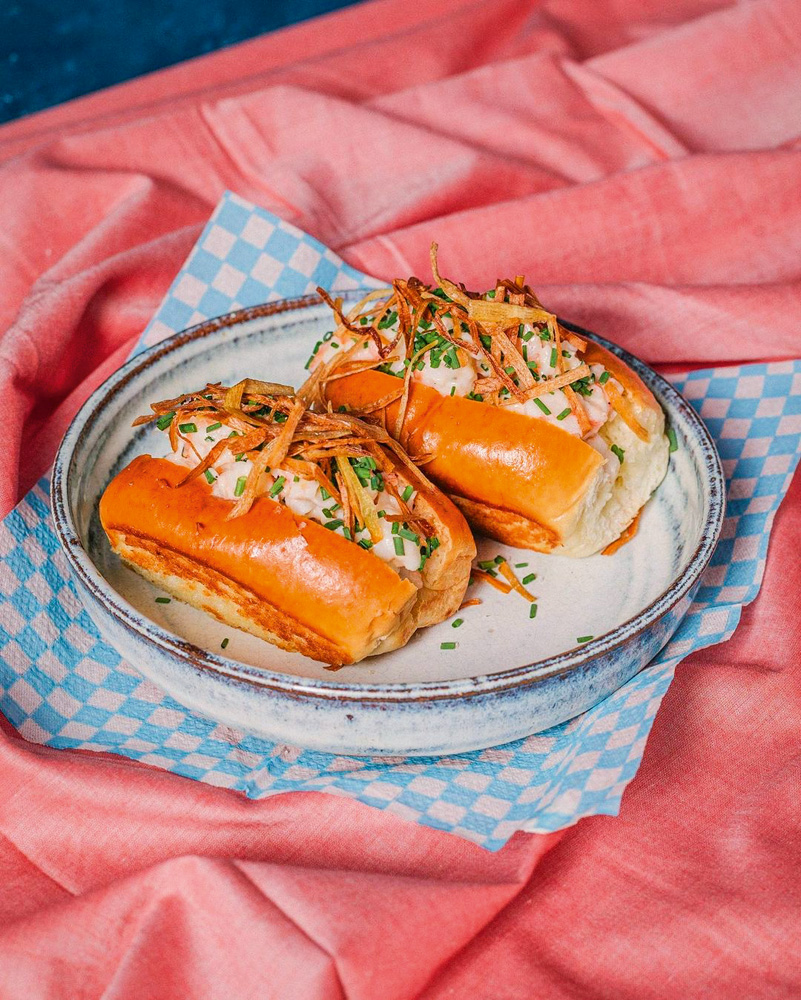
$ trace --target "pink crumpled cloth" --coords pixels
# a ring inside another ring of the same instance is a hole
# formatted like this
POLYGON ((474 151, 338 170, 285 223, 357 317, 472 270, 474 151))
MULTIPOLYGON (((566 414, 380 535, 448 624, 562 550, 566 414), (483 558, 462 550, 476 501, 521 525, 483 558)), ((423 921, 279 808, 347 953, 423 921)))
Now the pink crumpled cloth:
MULTIPOLYGON (((0 461, 0 511, 5 514, 48 466, 67 422, 90 390, 123 361, 226 187, 299 224, 363 270, 384 277, 426 272, 429 242, 438 239, 443 268, 475 288, 523 271, 552 309, 617 341, 662 369, 801 356, 801 7, 796 0, 544 0, 438 0, 426 5, 377 0, 7 125, 0 130, 0 369, 5 435, 0 461)), ((785 998, 801 996, 801 670, 801 482, 797 477, 775 523, 763 590, 730 643, 695 654, 679 667, 618 818, 595 817, 548 837, 519 834, 497 854, 348 800, 304 792, 255 801, 116 757, 52 750, 23 742, 7 723, 0 730, 0 997, 7 998, 400 1000, 446 998, 785 998)))

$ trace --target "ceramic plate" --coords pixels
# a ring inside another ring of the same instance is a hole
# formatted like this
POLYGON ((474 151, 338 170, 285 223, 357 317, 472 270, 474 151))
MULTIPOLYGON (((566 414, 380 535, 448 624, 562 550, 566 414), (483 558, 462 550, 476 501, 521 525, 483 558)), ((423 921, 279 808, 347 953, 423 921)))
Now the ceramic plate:
POLYGON ((316 300, 302 299, 256 307, 213 320, 171 338, 129 362, 97 390, 80 411, 64 438, 55 463, 52 492, 55 521, 82 599, 104 637, 130 662, 187 707, 249 732, 277 740, 339 753, 435 755, 498 745, 557 724, 591 707, 639 671, 669 639, 685 612, 720 533, 725 497, 720 461, 708 433, 693 410, 669 384, 632 356, 596 337, 640 373, 666 411, 679 441, 665 480, 645 508, 636 537, 613 556, 577 560, 514 549, 479 538, 479 558, 502 554, 524 574, 536 573, 537 617, 530 619, 528 602, 514 593, 505 595, 482 583, 467 592, 483 602, 460 613, 465 623, 456 630, 449 621, 420 632, 402 649, 332 673, 319 663, 278 649, 178 602, 156 604, 157 590, 121 564, 111 552, 98 520, 98 501, 109 480, 139 453, 164 454, 164 437, 154 426, 132 429, 133 418, 149 411, 149 402, 177 395, 213 380, 231 384, 246 376, 299 385, 310 349, 330 325, 330 311, 316 300), (440 648, 443 641, 458 643, 454 650, 440 648))

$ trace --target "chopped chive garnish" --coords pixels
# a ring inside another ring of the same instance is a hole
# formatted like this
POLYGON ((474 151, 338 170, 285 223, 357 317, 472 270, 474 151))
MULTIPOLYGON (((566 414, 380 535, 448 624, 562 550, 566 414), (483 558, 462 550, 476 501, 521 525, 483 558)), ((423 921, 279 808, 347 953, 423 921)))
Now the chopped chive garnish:
POLYGON ((284 476, 279 476, 275 481, 269 492, 269 497, 274 498, 282 490, 286 480, 284 476))
POLYGON ((229 643, 229 639, 230 638, 226 637, 221 641, 221 645, 220 643, 222 649, 226 649, 229 643))
POLYGON ((622 465, 624 461, 625 451, 617 445, 611 445, 611 450, 616 456, 622 465))
POLYGON ((452 628, 456 628, 460 627, 463 623, 464 619, 460 618, 456 618, 452 623, 452 628))
POLYGON ((537 614, 537 604, 533 602, 530 606, 529 616, 531 620, 532 619, 536 618, 537 614))
POLYGON ((582 644, 590 641, 595 637, 591 635, 581 636, 576 639, 577 643, 582 644))
POLYGON ((222 423, 218 421, 214 423, 207 426, 206 430, 209 432, 216 430, 222 427, 222 423))
POLYGON ((340 346, 338 342, 332 340, 330 346, 334 349, 338 349, 340 346))
POLYGON ((293 477, 293 482, 297 483, 298 482, 300 481, 300 477, 296 475, 296 476, 293 477))
POLYGON ((557 348, 554 346, 551 350, 550 361, 550 365, 552 368, 556 368, 557 364, 558 355, 557 348))
POLYGON ((386 511, 384 510, 380 510, 376 513, 378 518, 382 518, 386 517, 386 511))
POLYGON ((175 411, 173 411, 158 418, 156 422, 158 429, 163 431, 169 427, 175 415, 175 411))
POLYGON ((286 421, 288 417, 286 413, 277 412, 274 416, 274 421, 278 423, 282 423, 286 421))
POLYGON ((522 581, 523 585, 527 585, 532 582, 536 579, 536 573, 530 573, 525 576, 522 581))
POLYGON ((534 401, 535 403, 542 412, 547 415, 551 415, 551 411, 543 401, 539 398, 535 396, 534 401))
POLYGON ((408 501, 414 491, 413 487, 410 483, 402 492, 401 496, 404 502, 408 501))
POLYGON ((239 454, 235 456, 235 461, 239 462, 246 461, 244 452, 239 454))
POLYGON ((208 435, 203 439, 208 442, 213 442, 214 438, 209 435, 208 435))
POLYGON ((366 550, 368 550, 373 547, 373 542, 369 539, 362 539, 358 541, 358 545, 362 547, 366 550))
POLYGON ((543 330, 545 331, 540 331, 539 336, 541 340, 546 341, 550 341, 550 334, 548 330, 543 330))
POLYGON ((392 522, 391 527, 391 533, 396 536, 400 530, 400 522, 392 522))
POLYGON ((353 539, 352 534, 350 530, 347 526, 343 526, 343 534, 346 539, 352 541, 353 539))
POLYGON ((368 321, 368 319, 365 315, 360 318, 360 325, 366 325, 368 321))
POLYGON ((416 544, 419 544, 419 536, 410 530, 402 526, 397 533, 400 537, 404 538, 416 544))
POLYGON ((216 477, 210 469, 206 469, 204 474, 206 479, 209 484, 214 484, 216 477))
POLYGON ((240 436, 238 431, 234 430, 233 430, 229 433, 228 437, 230 438, 233 437, 240 436))
POLYGON ((171 598, 167 597, 159 597, 155 598, 155 603, 166 604, 171 603, 171 598))
POLYGON ((529 564, 526 562, 522 562, 520 563, 514 564, 515 568, 523 568, 528 567, 529 564))
POLYGON ((598 379, 599 384, 603 385, 607 382, 611 374, 605 369, 598 379))
POLYGON ((394 324, 398 317, 397 312, 391 311, 388 315, 384 316, 378 323, 378 329, 386 329, 394 324))
POLYGON ((321 492, 321 496, 323 500, 327 500, 331 498, 331 494, 323 487, 321 487, 320 492, 321 492))
POLYGON ((340 527, 344 526, 344 521, 340 519, 336 519, 324 523, 324 527, 332 531, 336 531, 340 527))
POLYGON ((440 545, 440 541, 436 536, 432 536, 428 541, 428 546, 429 552, 435 551, 440 545))
POLYGON ((494 564, 499 565, 507 560, 505 558, 504 556, 499 554, 494 559, 494 564))
POLYGON ((404 543, 402 538, 396 535, 393 540, 394 542, 394 547, 396 555, 401 556, 405 555, 404 543))
POLYGON ((666 432, 669 443, 669 450, 671 453, 676 451, 678 448, 678 444, 675 430, 671 427, 669 427, 666 432))
POLYGON ((344 413, 348 412, 347 411, 347 407, 344 403, 337 407, 337 412, 344 413))
POLYGON ((243 494, 246 484, 247 480, 247 476, 242 476, 237 479, 235 487, 234 492, 235 497, 239 497, 243 494))
POLYGON ((451 387, 449 395, 452 396, 456 395, 455 394, 455 389, 456 389, 455 385, 451 387))
POLYGON ((456 642, 441 642, 440 648, 444 650, 451 650, 455 649, 457 645, 456 642))
POLYGON ((478 564, 479 568, 485 571, 488 571, 495 568, 495 564, 494 560, 485 560, 483 561, 479 561, 478 564))
POLYGON ((179 429, 183 434, 193 433, 197 432, 197 427, 195 423, 191 422, 189 423, 179 424, 179 429))
POLYGON ((561 413, 557 415, 556 419, 561 421, 570 415, 571 411, 570 407, 566 407, 561 413))
POLYGON ((333 331, 329 331, 324 334, 323 339, 324 342, 330 341, 333 337, 333 331))

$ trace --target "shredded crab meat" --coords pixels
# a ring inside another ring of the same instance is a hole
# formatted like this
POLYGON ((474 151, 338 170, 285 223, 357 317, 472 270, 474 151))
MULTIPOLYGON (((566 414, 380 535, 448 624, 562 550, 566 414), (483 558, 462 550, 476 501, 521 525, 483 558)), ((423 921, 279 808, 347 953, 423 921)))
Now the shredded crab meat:
POLYGON ((334 311, 336 326, 316 346, 307 366, 311 369, 316 403, 324 409, 327 383, 373 368, 398 377, 400 385, 357 413, 387 425, 386 407, 397 403, 397 411, 388 429, 402 440, 412 383, 420 382, 434 388, 443 395, 457 395, 547 421, 589 441, 615 412, 640 438, 646 433, 633 416, 626 389, 600 365, 589 365, 581 358, 588 341, 562 326, 555 315, 547 311, 522 275, 496 281, 495 287, 486 294, 475 293, 440 275, 435 242, 431 248, 432 286, 415 277, 395 280, 390 288, 372 291, 347 312, 322 289, 317 289, 334 311))
POLYGON ((133 421, 135 426, 155 422, 160 430, 169 432, 170 459, 188 469, 179 487, 202 476, 214 495, 232 502, 228 518, 243 516, 262 496, 284 504, 298 516, 307 517, 377 555, 419 587, 426 563, 440 544, 431 525, 415 510, 419 487, 430 485, 384 428, 366 423, 348 414, 312 411, 311 404, 319 398, 319 376, 316 372, 297 394, 288 386, 248 379, 229 387, 213 382, 203 389, 151 405, 152 412, 133 421))

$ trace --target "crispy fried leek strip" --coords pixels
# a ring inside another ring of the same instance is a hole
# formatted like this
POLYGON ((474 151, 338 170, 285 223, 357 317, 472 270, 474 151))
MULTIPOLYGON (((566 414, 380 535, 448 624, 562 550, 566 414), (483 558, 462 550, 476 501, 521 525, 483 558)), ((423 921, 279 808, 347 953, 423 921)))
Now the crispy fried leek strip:
POLYGON ((471 301, 465 290, 446 279, 441 278, 438 269, 437 261, 438 245, 436 242, 432 242, 430 250, 430 257, 432 272, 433 276, 439 287, 454 301, 468 308, 471 301))
POLYGON ((510 585, 512 589, 530 603, 535 603, 537 598, 528 591, 518 579, 508 562, 505 560, 498 565, 499 572, 503 575, 510 585))
POLYGON ((489 584, 503 593, 506 594, 510 593, 513 589, 511 585, 494 577, 489 573, 474 566, 471 570, 471 576, 478 580, 489 584))
POLYGON ((368 337, 374 341, 379 354, 382 359, 386 356, 387 349, 383 339, 374 325, 370 324, 364 326, 358 325, 343 314, 340 304, 331 298, 327 291, 318 286, 317 292, 324 301, 333 311, 341 327, 355 334, 361 339, 368 337))
POLYGON ((352 508, 358 512, 360 521, 364 524, 370 534, 371 540, 374 544, 382 539, 382 534, 377 515, 372 499, 367 491, 360 481, 349 461, 346 453, 341 453, 338 457, 338 479, 340 475, 346 489, 343 489, 343 509, 345 505, 345 491, 350 495, 347 510, 351 510, 351 500, 353 501, 352 508))
MULTIPOLYGON (((582 364, 577 367, 550 379, 538 382, 525 391, 525 399, 536 398, 567 386, 586 377, 592 373, 586 364, 582 364)), ((516 400, 509 400, 508 403, 501 403, 501 405, 508 405, 516 400)))
POLYGON ((634 415, 628 401, 612 381, 608 381, 604 387, 606 391, 611 405, 628 427, 643 441, 647 443, 650 439, 649 433, 640 423, 634 415))
POLYGON ((572 413, 576 419, 578 424, 581 436, 586 437, 590 432, 592 428, 592 424, 586 411, 581 403, 577 394, 571 385, 566 385, 563 390, 569 405, 572 413))
POLYGON ((357 408, 359 409, 352 408, 351 412, 359 416, 367 415, 384 409, 403 396, 406 391, 405 383, 400 385, 397 389, 364 406, 357 408))
POLYGON ((604 548, 600 554, 606 556, 614 554, 617 550, 627 543, 636 535, 642 510, 640 510, 632 521, 623 531, 619 537, 604 548))

